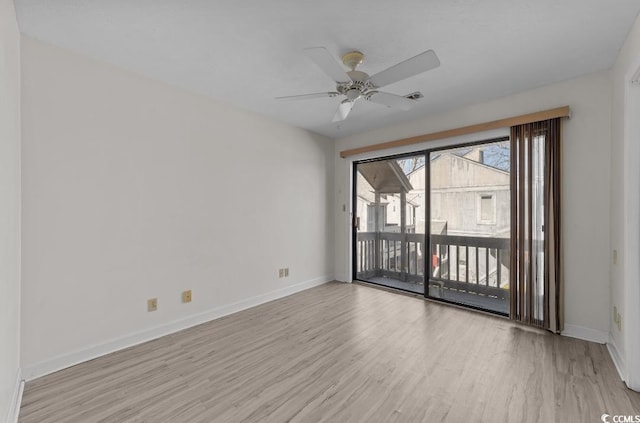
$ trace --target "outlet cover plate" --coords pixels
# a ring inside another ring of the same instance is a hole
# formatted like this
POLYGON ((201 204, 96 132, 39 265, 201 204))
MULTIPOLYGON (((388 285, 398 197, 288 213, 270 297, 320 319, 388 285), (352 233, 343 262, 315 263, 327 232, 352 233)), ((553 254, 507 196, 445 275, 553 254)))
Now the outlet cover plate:
POLYGON ((187 290, 182 292, 182 302, 184 303, 188 303, 192 301, 192 292, 191 290, 187 290))
POLYGON ((148 310, 149 312, 156 311, 158 306, 157 299, 158 298, 152 298, 148 300, 148 310))

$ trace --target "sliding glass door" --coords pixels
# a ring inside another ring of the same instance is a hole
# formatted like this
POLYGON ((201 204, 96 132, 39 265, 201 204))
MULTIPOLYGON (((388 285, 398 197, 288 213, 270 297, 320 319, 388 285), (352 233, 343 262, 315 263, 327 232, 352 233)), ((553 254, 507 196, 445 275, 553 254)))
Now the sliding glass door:
POLYGON ((354 170, 354 200, 355 208, 354 231, 354 275, 356 279, 416 293, 424 293, 426 245, 425 240, 426 221, 425 192, 426 168, 424 154, 357 163, 354 170))
POLYGON ((510 142, 506 139, 496 142, 484 143, 461 147, 429 151, 430 221, 430 244, 432 257, 429 275, 430 291, 431 295, 448 301, 505 315, 509 314, 509 304, 511 209, 510 142))
POLYGON ((559 332, 563 326, 563 285, 562 281, 560 167, 561 119, 556 118, 510 127, 510 137, 433 149, 422 152, 354 163, 353 278, 421 294, 426 297, 504 315, 521 322, 559 332))
POLYGON ((353 259, 354 279, 421 294, 428 297, 505 315, 509 315, 510 293, 511 188, 511 152, 508 138, 493 141, 428 151, 423 153, 354 163, 354 202, 355 208, 353 234, 354 244, 353 259))

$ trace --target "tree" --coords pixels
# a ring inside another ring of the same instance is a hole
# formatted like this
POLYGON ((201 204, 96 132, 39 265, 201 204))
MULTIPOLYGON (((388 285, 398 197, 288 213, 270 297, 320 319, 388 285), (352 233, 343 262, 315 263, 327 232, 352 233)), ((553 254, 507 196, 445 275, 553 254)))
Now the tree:
POLYGON ((425 165, 425 156, 415 156, 408 158, 404 159, 400 159, 397 161, 399 165, 402 169, 406 176, 407 175, 419 169, 425 165))
POLYGON ((508 142, 502 142, 504 143, 495 144, 485 147, 483 153, 483 159, 484 163, 490 166, 506 171, 510 171, 510 162, 511 158, 510 145, 508 142))

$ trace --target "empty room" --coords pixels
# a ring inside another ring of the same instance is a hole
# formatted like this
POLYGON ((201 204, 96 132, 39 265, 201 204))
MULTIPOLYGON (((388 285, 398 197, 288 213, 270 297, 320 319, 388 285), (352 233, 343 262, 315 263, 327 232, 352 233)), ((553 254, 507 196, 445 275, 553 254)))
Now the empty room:
POLYGON ((0 0, 0 423, 241 422, 640 422, 640 3, 636 0, 341 1, 201 1, 0 0))

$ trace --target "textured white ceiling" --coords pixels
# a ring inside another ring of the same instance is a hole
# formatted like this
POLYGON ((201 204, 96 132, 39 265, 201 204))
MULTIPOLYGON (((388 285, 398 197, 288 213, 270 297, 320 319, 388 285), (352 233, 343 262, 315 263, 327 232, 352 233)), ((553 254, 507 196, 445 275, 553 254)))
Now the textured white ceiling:
POLYGON ((268 0, 15 0, 20 28, 23 33, 48 42, 291 124, 336 138, 433 113, 478 102, 604 69, 611 66, 640 8, 640 1, 634 0, 268 0), (324 46, 338 58, 347 51, 358 49, 367 55, 360 69, 371 74, 428 49, 434 49, 442 62, 439 68, 386 87, 385 91, 402 95, 421 90, 425 97, 409 112, 389 109, 363 101, 357 103, 347 121, 338 124, 330 122, 340 101, 338 97, 298 102, 277 102, 274 97, 334 90, 333 82, 301 53, 304 47, 324 46))

